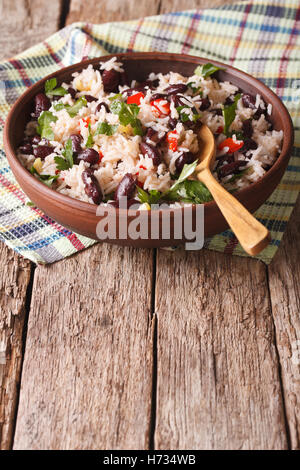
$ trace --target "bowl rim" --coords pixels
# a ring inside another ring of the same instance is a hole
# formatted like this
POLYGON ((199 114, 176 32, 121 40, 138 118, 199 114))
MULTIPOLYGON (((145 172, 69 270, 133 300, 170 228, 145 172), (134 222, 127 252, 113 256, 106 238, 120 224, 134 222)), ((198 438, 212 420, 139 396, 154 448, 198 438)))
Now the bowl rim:
MULTIPOLYGON (((37 89, 49 79, 55 77, 59 79, 59 75, 69 72, 74 72, 79 68, 83 69, 90 64, 94 64, 98 62, 105 62, 116 56, 120 60, 164 60, 171 59, 177 62, 181 62, 194 63, 200 65, 209 61, 209 62, 230 72, 234 72, 235 76, 249 82, 250 81, 256 88, 261 90, 272 97, 279 109, 286 128, 284 132, 282 148, 280 154, 270 169, 260 178, 255 182, 242 189, 235 192, 234 195, 238 200, 245 199, 248 194, 260 188, 261 185, 269 182, 285 160, 288 160, 294 141, 294 130, 291 117, 285 105, 273 91, 258 79, 243 71, 225 63, 208 58, 185 54, 151 51, 153 52, 126 52, 106 55, 84 60, 58 70, 42 78, 27 89, 15 102, 10 110, 5 122, 3 134, 4 149, 10 165, 12 161, 25 182, 27 182, 36 190, 43 193, 51 199, 60 204, 70 206, 74 209, 94 214, 99 206, 94 204, 76 199, 58 192, 54 189, 48 187, 32 175, 22 164, 17 157, 9 138, 10 130, 10 124, 14 115, 20 104, 27 96, 37 89)), ((141 212, 138 210, 126 209, 99 205, 106 208, 107 212, 116 211, 119 216, 141 212)), ((217 207, 216 202, 213 200, 203 204, 207 209, 217 207)), ((180 207, 172 207, 169 211, 182 211, 184 206, 180 207)), ((197 204, 191 204, 193 211, 196 208, 197 204)), ((164 207, 164 211, 169 210, 164 207)))

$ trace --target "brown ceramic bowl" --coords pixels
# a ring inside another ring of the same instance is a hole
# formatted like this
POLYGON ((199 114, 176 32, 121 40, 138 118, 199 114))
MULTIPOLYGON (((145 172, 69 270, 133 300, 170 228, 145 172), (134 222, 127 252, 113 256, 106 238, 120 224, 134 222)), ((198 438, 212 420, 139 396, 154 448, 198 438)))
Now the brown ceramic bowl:
MULTIPOLYGON (((52 218, 64 226, 78 233, 97 240, 96 227, 100 219, 96 214, 97 206, 68 197, 49 188, 32 176, 17 159, 16 154, 17 148, 22 139, 26 123, 29 121, 34 95, 43 90, 45 81, 53 76, 57 77, 59 83, 69 81, 73 72, 78 71, 90 64, 96 65, 101 61, 109 60, 112 56, 105 56, 81 62, 58 71, 46 77, 32 86, 16 101, 7 118, 4 131, 4 145, 7 157, 13 172, 18 182, 30 200, 52 218)), ((245 92, 255 94, 259 93, 267 103, 272 103, 272 113, 271 120, 275 130, 283 130, 284 135, 281 153, 272 168, 258 181, 246 188, 235 193, 236 198, 252 213, 259 208, 275 189, 283 175, 288 163, 293 143, 293 127, 289 113, 279 98, 267 87, 263 83, 251 76, 230 66, 211 60, 215 64, 226 69, 218 72, 218 80, 228 80, 245 92)), ((144 80, 152 72, 163 72, 176 71, 189 77, 198 64, 206 63, 208 59, 185 55, 153 52, 154 53, 129 53, 115 54, 124 64, 129 79, 144 80)), ((215 202, 211 202, 204 205, 204 226, 205 236, 210 236, 225 230, 228 226, 215 202)), ((162 239, 160 231, 159 239, 154 240, 150 238, 133 240, 128 236, 124 239, 107 239, 106 241, 117 244, 148 247, 169 246, 185 242, 184 237, 174 238, 173 233, 173 216, 171 216, 171 235, 166 239, 162 239)), ((117 215, 117 228, 121 222, 128 223, 138 216, 142 217, 141 224, 150 222, 150 213, 146 211, 136 212, 119 209, 108 208, 108 218, 117 215)), ((189 209, 195 218, 195 205, 189 209)), ((183 210, 179 207, 175 212, 183 210)))

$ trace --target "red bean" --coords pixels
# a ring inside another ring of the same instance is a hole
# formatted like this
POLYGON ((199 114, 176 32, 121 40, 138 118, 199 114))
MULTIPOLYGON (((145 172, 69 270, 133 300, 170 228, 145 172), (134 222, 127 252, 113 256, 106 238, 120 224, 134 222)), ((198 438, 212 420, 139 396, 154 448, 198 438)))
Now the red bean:
POLYGON ((114 200, 119 201, 121 197, 127 197, 127 199, 131 199, 135 191, 136 187, 136 178, 130 173, 126 173, 118 185, 114 195, 114 200))
POLYGON ((31 138, 31 143, 34 145, 38 145, 40 143, 41 139, 42 138, 38 135, 36 135, 31 138))
POLYGON ((41 93, 40 93, 35 96, 35 106, 34 111, 35 117, 37 117, 38 118, 42 112, 47 110, 51 107, 51 103, 49 99, 45 94, 41 93))
POLYGON ((255 105, 256 99, 251 95, 246 93, 242 95, 242 100, 244 107, 248 108, 255 109, 255 105))
POLYGON ((242 167, 246 165, 247 163, 247 161, 234 161, 234 162, 227 164, 218 169, 218 175, 221 179, 222 178, 231 174, 238 173, 240 172, 240 167, 242 167))
POLYGON ((195 155, 194 155, 190 152, 183 152, 185 153, 181 153, 179 157, 176 159, 175 164, 176 170, 179 172, 181 172, 185 164, 189 164, 195 161, 195 155))
POLYGON ((184 93, 187 89, 187 85, 186 85, 182 83, 178 83, 180 84, 175 84, 171 85, 164 90, 164 93, 168 96, 175 95, 179 93, 184 93))
POLYGON ((107 113, 108 112, 109 114, 110 110, 109 107, 106 103, 102 102, 98 104, 96 108, 96 112, 99 112, 100 111, 102 106, 103 106, 107 113))
POLYGON ((227 163, 231 163, 234 162, 234 154, 226 154, 220 157, 217 157, 217 161, 218 161, 217 165, 217 169, 224 164, 225 160, 227 163))
POLYGON ((159 150, 152 145, 142 142, 140 145, 140 149, 142 154, 145 156, 147 156, 152 159, 154 165, 159 165, 161 162, 162 161, 160 152, 159 151, 159 150))
POLYGON ((150 140, 156 144, 157 144, 161 143, 164 139, 166 134, 164 133, 162 137, 160 139, 158 136, 158 132, 153 129, 150 126, 147 130, 146 134, 144 137, 144 141, 146 141, 150 140))
POLYGON ((173 118, 170 117, 168 123, 169 126, 171 130, 175 129, 177 125, 178 121, 177 119, 173 118))
POLYGON ((45 145, 39 145, 33 149, 33 155, 37 158, 41 158, 42 160, 44 159, 54 151, 53 148, 53 147, 45 145))
POLYGON ((84 95, 85 98, 87 102, 99 101, 97 100, 99 99, 91 95, 84 95))
POLYGON ((116 91, 120 81, 120 73, 112 69, 110 70, 104 70, 102 74, 102 80, 105 92, 111 92, 116 91))
POLYGON ((244 154, 248 152, 249 150, 253 150, 257 149, 258 145, 257 144, 253 139, 249 138, 245 139, 243 147, 239 150, 242 154, 244 154))
POLYGON ((82 143, 82 136, 78 134, 73 134, 69 136, 72 142, 72 148, 73 152, 77 153, 77 154, 81 152, 82 150, 81 141, 82 143))
POLYGON ((178 95, 171 95, 171 100, 174 104, 175 107, 182 106, 191 107, 192 103, 193 104, 188 98, 188 97, 182 95, 176 94, 178 95))
POLYGON ((207 98, 203 98, 200 100, 200 104, 199 108, 202 112, 203 111, 209 108, 210 106, 210 100, 207 98))
POLYGON ((243 133, 246 138, 251 138, 253 134, 253 129, 251 119, 246 119, 242 124, 242 129, 243 133))
POLYGON ((69 87, 67 90, 70 95, 71 95, 72 99, 75 99, 77 91, 76 93, 76 91, 73 87, 69 87))
POLYGON ((19 147, 20 152, 23 154, 28 155, 32 155, 33 153, 33 148, 31 144, 29 143, 25 143, 25 144, 19 147))
POLYGON ((85 192, 87 196, 91 198, 95 204, 99 205, 101 203, 102 199, 103 198, 101 189, 97 179, 96 178, 93 173, 93 170, 89 168, 89 169, 84 170, 82 174, 82 179, 84 183, 85 187, 85 192))
POLYGON ((99 155, 97 151, 91 148, 87 148, 79 153, 77 157, 79 159, 77 160, 82 160, 93 165, 98 163, 99 159, 99 155))
POLYGON ((167 95, 165 94, 159 93, 157 93, 151 96, 151 100, 149 101, 154 101, 160 99, 166 100, 167 99, 167 95))

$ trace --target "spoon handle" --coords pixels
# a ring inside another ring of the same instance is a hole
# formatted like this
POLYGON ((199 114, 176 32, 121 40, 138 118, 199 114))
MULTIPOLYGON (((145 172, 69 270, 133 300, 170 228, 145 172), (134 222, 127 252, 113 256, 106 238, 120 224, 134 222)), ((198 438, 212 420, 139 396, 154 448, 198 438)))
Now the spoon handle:
POLYGON ((215 179, 209 169, 204 169, 197 174, 197 178, 207 186, 214 198, 214 199, 226 220, 242 246, 247 253, 251 255, 255 255, 261 252, 269 243, 271 239, 269 231, 234 197, 223 187, 215 179))

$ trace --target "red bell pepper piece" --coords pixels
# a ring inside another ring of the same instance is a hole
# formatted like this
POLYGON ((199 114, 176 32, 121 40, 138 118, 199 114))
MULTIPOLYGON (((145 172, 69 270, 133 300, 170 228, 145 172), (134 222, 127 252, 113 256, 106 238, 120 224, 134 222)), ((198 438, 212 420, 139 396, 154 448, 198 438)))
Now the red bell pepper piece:
POLYGON ((140 105, 140 103, 141 99, 145 98, 145 95, 141 92, 139 92, 135 94, 128 97, 127 100, 127 104, 135 104, 140 105))
POLYGON ((233 153, 237 151, 243 147, 244 143, 244 141, 235 141, 231 138, 228 138, 221 142, 218 147, 220 151, 221 150, 228 146, 228 150, 227 153, 233 153))

